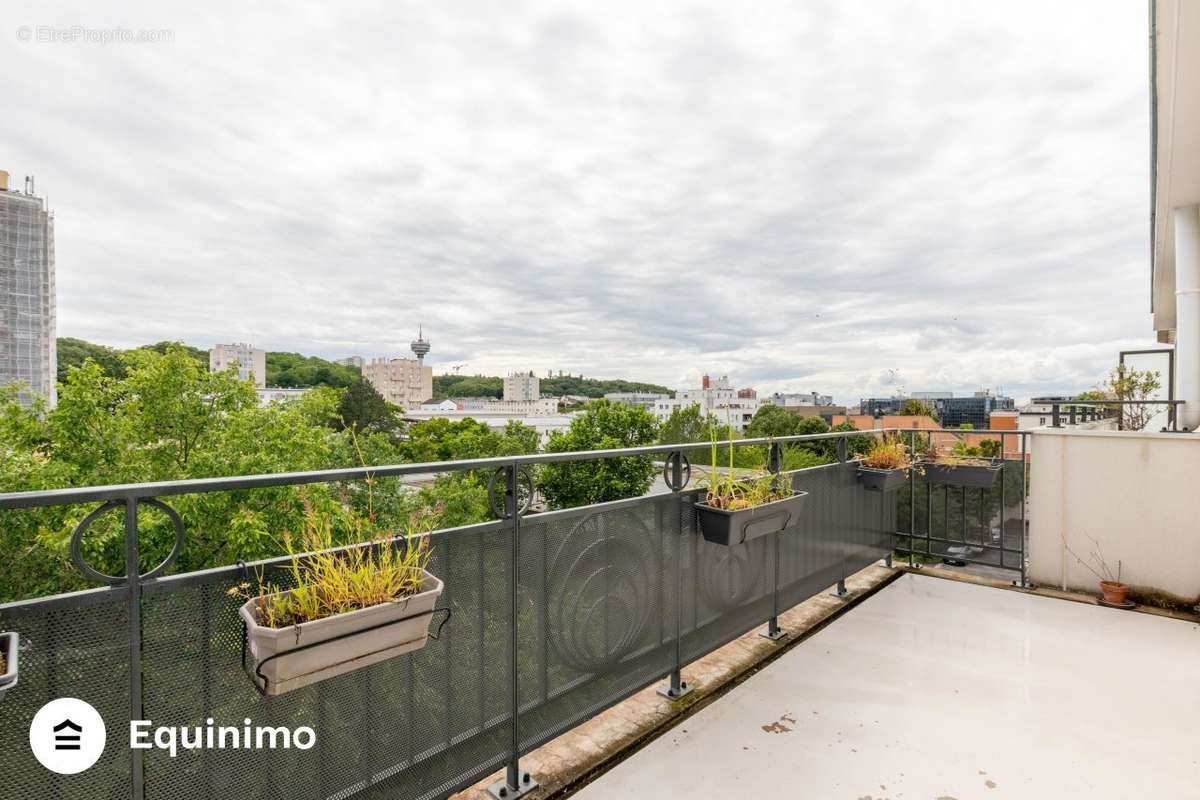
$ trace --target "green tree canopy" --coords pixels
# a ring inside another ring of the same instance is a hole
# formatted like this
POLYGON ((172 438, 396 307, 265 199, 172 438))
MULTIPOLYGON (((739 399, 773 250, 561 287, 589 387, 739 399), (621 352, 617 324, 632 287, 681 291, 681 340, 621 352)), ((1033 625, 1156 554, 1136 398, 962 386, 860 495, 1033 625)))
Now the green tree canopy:
POLYGON ((366 380, 359 377, 342 393, 333 423, 335 429, 349 428, 357 432, 382 433, 391 436, 398 436, 403 430, 403 422, 398 407, 386 401, 380 393, 366 380))
MULTIPOLYGON (((563 508, 639 496, 648 489, 656 470, 654 459, 648 456, 636 456, 589 461, 548 464, 542 468, 538 483, 541 492, 552 507, 563 508)), ((573 420, 568 430, 552 432, 546 448, 547 452, 558 452, 643 446, 655 443, 659 434, 655 418, 644 408, 597 400, 573 420)))
POLYGON ((939 419, 933 406, 927 402, 919 399, 909 398, 902 405, 899 412, 900 415, 909 416, 926 416, 936 421, 939 419))

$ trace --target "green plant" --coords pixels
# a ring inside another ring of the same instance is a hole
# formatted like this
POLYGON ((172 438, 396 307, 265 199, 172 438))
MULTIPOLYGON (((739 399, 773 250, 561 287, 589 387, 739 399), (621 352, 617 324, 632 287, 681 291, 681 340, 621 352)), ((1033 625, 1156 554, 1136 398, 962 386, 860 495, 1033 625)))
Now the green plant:
POLYGON ((909 455, 908 448, 898 436, 885 436, 874 440, 869 448, 862 458, 862 464, 868 468, 885 470, 900 469, 906 469, 912 465, 912 460, 909 455))
MULTIPOLYGON (((426 575, 425 569, 432 554, 426 530, 418 530, 419 515, 412 515, 401 546, 391 539, 381 538, 360 546, 336 550, 331 518, 308 507, 298 549, 290 535, 285 534, 285 544, 292 559, 286 570, 294 586, 287 591, 260 576, 255 608, 259 622, 267 627, 282 628, 399 600, 419 592, 426 575)), ((246 585, 233 588, 230 593, 244 596, 246 585)))
POLYGON ((998 442, 992 439, 986 442, 995 442, 984 447, 984 441, 977 445, 968 445, 965 441, 958 440, 949 449, 932 442, 927 452, 927 459, 935 463, 959 466, 992 466, 992 461, 998 454, 998 442))
POLYGON ((1098 580, 1117 583, 1121 583, 1122 563, 1119 559, 1115 572, 1103 556, 1100 545, 1098 540, 1090 536, 1086 537, 1092 542, 1093 547, 1090 553, 1090 560, 1095 563, 1094 567, 1078 555, 1068 544, 1064 532, 1062 539, 1064 548, 1077 562, 1095 575, 1098 580))
POLYGON ((722 475, 718 462, 718 446, 721 427, 710 417, 710 438, 711 472, 707 477, 705 503, 711 507, 730 511, 755 507, 793 496, 790 482, 772 474, 739 479, 735 471, 733 446, 726 448, 729 453, 727 471, 722 475))

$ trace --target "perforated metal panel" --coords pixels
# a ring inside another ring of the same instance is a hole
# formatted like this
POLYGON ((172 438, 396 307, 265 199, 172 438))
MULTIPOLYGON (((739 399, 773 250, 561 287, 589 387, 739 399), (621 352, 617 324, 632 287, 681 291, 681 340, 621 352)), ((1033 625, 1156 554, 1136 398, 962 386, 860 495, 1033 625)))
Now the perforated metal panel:
MULTIPOLYGON (((512 520, 435 533, 431 570, 446 582, 438 607, 451 609, 450 621, 423 649, 272 698, 260 696, 242 669, 241 599, 229 591, 252 576, 234 567, 149 581, 143 586, 141 641, 144 717, 157 726, 241 725, 248 717, 255 726, 311 726, 318 735, 314 750, 183 750, 174 758, 159 750, 144 751, 144 787, 147 800, 386 798, 393 800, 439 799, 493 771, 518 752, 526 752, 824 588, 889 552, 896 510, 856 484, 854 464, 835 464, 792 473, 794 486, 810 493, 800 517, 789 530, 730 548, 707 543, 696 529, 695 490, 522 517, 515 549, 512 520), (513 662, 519 710, 513 729, 513 662)), ((0 629, 16 628, 24 639, 20 684, 0 702, 0 748, 6 767, 0 798, 129 798, 136 777, 125 745, 130 714, 129 627, 125 590, 112 589, 0 607, 0 629), (65 695, 81 696, 98 707, 109 726, 111 744, 100 764, 77 777, 54 777, 34 761, 25 742, 30 718, 47 699, 65 695)))
POLYGON ((19 683, 0 700, 0 797, 39 800, 47 798, 78 798, 82 800, 104 800, 128 797, 131 779, 129 750, 124 746, 130 715, 130 652, 126 592, 121 589, 103 589, 54 599, 15 604, 0 608, 0 630, 17 630, 21 640, 19 683), (109 743, 99 761, 85 773, 61 776, 48 771, 33 757, 29 744, 29 727, 35 713, 47 702, 60 697, 75 697, 91 704, 103 717, 109 743))

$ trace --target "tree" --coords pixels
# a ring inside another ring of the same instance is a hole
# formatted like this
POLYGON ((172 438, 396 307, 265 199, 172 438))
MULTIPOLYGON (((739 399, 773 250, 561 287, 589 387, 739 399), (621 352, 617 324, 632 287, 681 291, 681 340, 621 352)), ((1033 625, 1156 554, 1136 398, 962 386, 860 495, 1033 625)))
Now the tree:
POLYGON ((698 403, 684 407, 674 409, 668 419, 661 425, 658 439, 659 443, 668 444, 701 442, 709 440, 709 424, 702 414, 698 403))
POLYGON ((366 380, 359 377, 342 393, 335 417, 332 422, 334 429, 340 430, 348 428, 357 432, 368 432, 381 433, 395 437, 403 431, 403 422, 400 416, 400 409, 394 405, 387 402, 379 392, 366 380))
POLYGON ((909 416, 926 416, 938 422, 939 418, 933 406, 922 400, 910 398, 903 403, 900 409, 900 415, 909 416))
MULTIPOLYGON (((632 456, 581 462, 569 462, 546 464, 539 475, 538 485, 547 502, 554 508, 564 508, 639 496, 648 489, 656 469, 654 459, 649 456, 632 456)), ((556 452, 633 447, 654 444, 659 432, 654 417, 644 408, 597 400, 573 420, 567 431, 555 431, 551 435, 546 448, 546 452, 556 452)))
MULTIPOLYGON (((873 436, 869 434, 863 433, 847 437, 846 436, 848 456, 852 458, 864 454, 870 450, 873 440, 873 436)), ((829 429, 833 432, 852 432, 858 430, 850 420, 846 420, 829 429)))
POLYGON ((1113 399, 1133 404, 1119 406, 1120 426, 1121 430, 1143 430, 1158 412, 1157 408, 1144 402, 1153 399, 1154 394, 1161 388, 1159 373, 1152 370, 1140 371, 1120 363, 1110 374, 1108 381, 1107 392, 1113 399))
POLYGON ((780 406, 769 404, 763 404, 757 411, 745 431, 747 438, 759 438, 788 436, 797 434, 800 430, 802 417, 792 413, 780 406))

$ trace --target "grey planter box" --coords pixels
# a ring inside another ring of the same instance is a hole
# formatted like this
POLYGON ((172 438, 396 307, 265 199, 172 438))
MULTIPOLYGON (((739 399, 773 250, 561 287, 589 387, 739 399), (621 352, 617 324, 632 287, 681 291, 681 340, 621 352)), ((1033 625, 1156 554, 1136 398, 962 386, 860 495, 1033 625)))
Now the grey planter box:
POLYGON ((970 488, 991 489, 1004 465, 997 463, 984 465, 974 464, 950 464, 926 462, 922 464, 925 482, 929 484, 970 488))
POLYGON ((5 670, 0 676, 0 699, 4 696, 8 691, 17 685, 18 679, 19 658, 18 656, 19 636, 17 632, 0 633, 0 652, 4 654, 5 664, 5 670))
POLYGON ((707 541, 724 546, 733 546, 783 530, 796 522, 807 492, 795 492, 791 497, 749 508, 732 511, 713 508, 702 501, 695 504, 702 534, 707 541))
POLYGON ((860 465, 858 469, 858 478, 863 487, 869 490, 888 492, 897 490, 908 481, 908 469, 881 469, 867 467, 860 465))
POLYGON ((283 628, 269 628, 258 623, 255 612, 256 598, 250 600, 238 610, 246 626, 246 645, 252 660, 255 681, 266 680, 266 686, 260 686, 267 695, 278 695, 406 653, 420 649, 425 645, 435 605, 444 587, 444 582, 426 571, 420 592, 404 599, 283 628))

